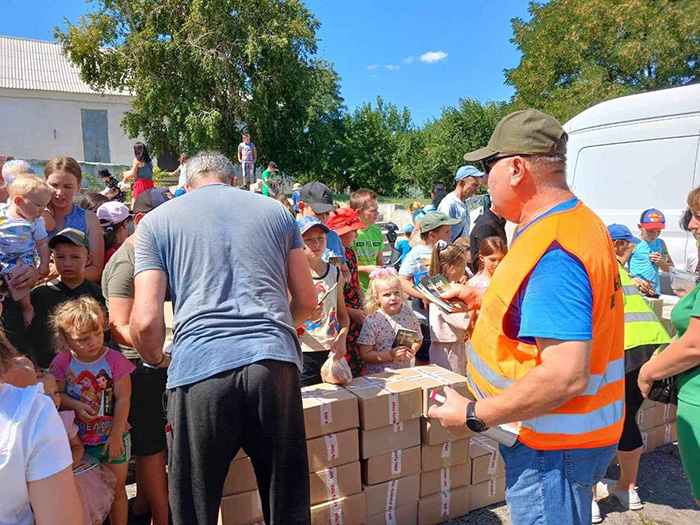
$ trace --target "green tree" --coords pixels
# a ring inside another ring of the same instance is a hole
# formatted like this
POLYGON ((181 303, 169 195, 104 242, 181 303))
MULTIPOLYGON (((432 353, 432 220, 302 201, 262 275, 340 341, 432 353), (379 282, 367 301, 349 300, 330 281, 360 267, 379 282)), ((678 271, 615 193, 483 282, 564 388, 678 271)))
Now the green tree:
POLYGON ((550 113, 563 122, 590 106, 611 98, 645 91, 689 84, 700 79, 700 3, 696 0, 553 0, 547 3, 530 2, 530 20, 513 19, 514 42, 522 54, 519 66, 506 71, 506 82, 516 88, 515 104, 519 107, 535 107, 550 113))
POLYGON ((402 148, 407 137, 412 137, 413 127, 411 121, 410 111, 405 107, 401 110, 391 103, 386 103, 379 96, 374 107, 371 103, 367 103, 344 117, 342 134, 337 143, 339 159, 337 172, 329 174, 327 179, 336 187, 348 187, 352 190, 364 187, 372 189, 383 195, 398 195, 412 182, 405 177, 400 161, 405 153, 402 148))
POLYGON ((260 160, 276 160, 284 171, 310 170, 309 157, 315 154, 299 149, 315 145, 316 139, 308 135, 322 128, 329 112, 331 121, 342 101, 338 94, 338 78, 329 63, 316 59, 318 22, 300 0, 96 0, 96 9, 73 24, 67 20, 64 29, 56 28, 55 35, 63 45, 70 59, 80 68, 83 79, 98 90, 130 90, 135 98, 121 125, 131 137, 141 132, 156 154, 170 147, 177 151, 192 153, 205 148, 218 149, 234 159, 242 130, 250 131, 261 155, 260 160))
POLYGON ((427 123, 423 129, 421 140, 412 160, 414 177, 418 186, 427 191, 435 183, 441 182, 449 189, 454 186, 454 176, 458 167, 465 165, 464 154, 484 146, 488 141, 498 121, 510 111, 508 105, 503 102, 492 102, 482 103, 476 100, 467 98, 459 100, 457 107, 444 108, 440 117, 427 123))

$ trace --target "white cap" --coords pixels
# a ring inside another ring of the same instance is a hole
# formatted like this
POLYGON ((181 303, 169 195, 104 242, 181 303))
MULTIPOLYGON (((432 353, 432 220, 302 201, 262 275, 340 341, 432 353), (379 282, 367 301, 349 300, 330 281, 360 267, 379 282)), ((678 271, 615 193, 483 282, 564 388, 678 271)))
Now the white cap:
POLYGON ((107 224, 112 225, 118 224, 130 217, 131 213, 128 207, 122 203, 114 201, 103 203, 97 210, 97 214, 98 218, 102 224, 107 225, 107 224))

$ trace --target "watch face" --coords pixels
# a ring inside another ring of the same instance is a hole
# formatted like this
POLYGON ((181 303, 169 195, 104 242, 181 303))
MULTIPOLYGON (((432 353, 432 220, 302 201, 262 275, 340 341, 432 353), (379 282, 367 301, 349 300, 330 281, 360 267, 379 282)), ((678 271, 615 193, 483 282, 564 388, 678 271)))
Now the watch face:
POLYGON ((469 418, 471 419, 467 419, 467 427, 472 431, 478 433, 480 433, 486 430, 486 428, 484 424, 479 419, 475 418, 469 418))

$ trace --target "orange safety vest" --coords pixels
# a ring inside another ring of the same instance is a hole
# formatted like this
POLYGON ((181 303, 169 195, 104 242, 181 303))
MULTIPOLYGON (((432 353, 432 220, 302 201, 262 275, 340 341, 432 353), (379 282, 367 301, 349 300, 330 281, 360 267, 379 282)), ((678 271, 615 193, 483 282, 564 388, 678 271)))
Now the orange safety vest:
POLYGON ((518 423, 519 440, 533 449, 550 450, 602 447, 617 443, 622 433, 624 409, 624 304, 616 258, 610 237, 602 221, 580 201, 574 208, 549 215, 533 223, 518 237, 497 269, 483 300, 468 356, 468 382, 471 392, 478 398, 493 397, 541 363, 540 349, 535 345, 508 338, 504 330, 504 319, 522 284, 554 241, 582 262, 591 281, 593 299, 592 322, 593 333, 589 382, 585 391, 550 413, 518 423))

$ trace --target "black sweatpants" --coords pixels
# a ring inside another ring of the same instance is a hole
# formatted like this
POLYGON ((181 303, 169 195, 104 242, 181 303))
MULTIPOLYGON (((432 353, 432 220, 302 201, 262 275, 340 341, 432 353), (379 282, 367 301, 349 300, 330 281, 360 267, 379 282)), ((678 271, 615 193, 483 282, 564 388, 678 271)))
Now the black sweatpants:
POLYGON ((625 413, 622 434, 617 448, 621 451, 626 452, 635 450, 643 446, 643 441, 636 420, 636 416, 643 402, 643 397, 638 385, 638 377, 640 368, 636 369, 626 373, 625 378, 625 413))
POLYGON ((172 434, 172 443, 169 453, 169 496, 174 525, 216 525, 223 486, 230 463, 241 447, 251 458, 258 482, 265 522, 269 525, 310 523, 309 473, 298 369, 293 363, 266 360, 218 374, 199 382, 170 390, 167 394, 167 415, 172 434))

